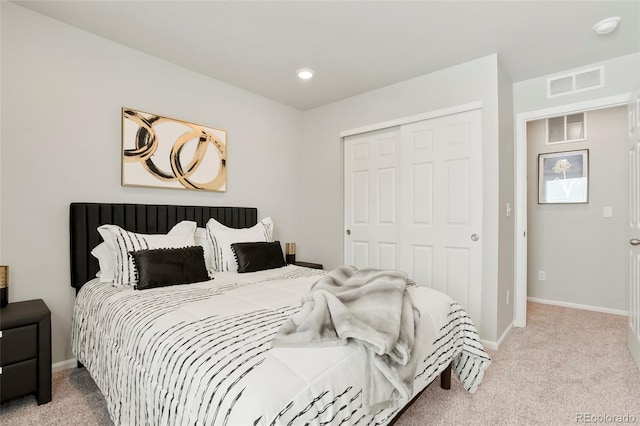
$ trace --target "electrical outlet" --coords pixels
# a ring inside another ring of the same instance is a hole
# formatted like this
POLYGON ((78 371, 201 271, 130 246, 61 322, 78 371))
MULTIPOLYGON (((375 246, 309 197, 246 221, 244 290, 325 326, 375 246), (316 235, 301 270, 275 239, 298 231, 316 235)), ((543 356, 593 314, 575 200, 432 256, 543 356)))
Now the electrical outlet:
POLYGON ((510 303, 510 290, 507 290, 506 297, 506 304, 509 305, 510 303))
POLYGON ((546 272, 544 271, 538 271, 538 280, 541 281, 545 281, 546 279, 546 272))

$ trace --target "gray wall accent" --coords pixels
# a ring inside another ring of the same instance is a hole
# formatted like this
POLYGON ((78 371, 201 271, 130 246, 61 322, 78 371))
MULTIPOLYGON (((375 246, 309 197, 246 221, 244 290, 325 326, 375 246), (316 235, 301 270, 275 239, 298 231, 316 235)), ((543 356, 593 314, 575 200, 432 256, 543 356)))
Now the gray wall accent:
MULTIPOLYGON (((333 267, 342 263, 344 222, 343 213, 343 145, 339 135, 342 131, 475 101, 482 101, 483 149, 483 162, 489 166, 483 169, 484 204, 483 209, 483 229, 480 234, 483 245, 483 281, 482 319, 474 319, 479 325, 482 338, 495 341, 499 334, 497 319, 500 311, 508 310, 512 316, 512 308, 498 302, 499 173, 498 136, 498 67, 496 54, 369 92, 305 112, 303 116, 303 142, 299 149, 304 163, 301 186, 317 189, 304 193, 298 205, 305 218, 311 223, 317 224, 318 228, 308 228, 300 230, 300 257, 320 261, 328 267, 333 267)), ((509 177, 513 172, 505 171, 509 177)))
POLYGON ((1 193, 2 264, 10 265, 10 301, 43 298, 52 311, 53 363, 72 358, 70 347, 71 317, 75 294, 69 283, 68 204, 75 201, 241 206, 257 206, 260 216, 271 215, 275 225, 275 237, 283 241, 295 241, 296 229, 306 225, 295 223, 302 216, 290 207, 300 204, 293 177, 300 174, 297 150, 301 139, 301 112, 88 33, 7 2, 2 2, 1 40, 2 56, 2 157, 0 181, 1 193), (228 191, 224 193, 121 187, 120 182, 121 106, 129 107, 224 129, 228 131, 228 191))
POLYGON ((628 311, 628 235, 629 190, 627 110, 625 106, 587 112, 587 141, 545 146, 545 120, 530 121, 527 126, 528 200, 528 296, 550 300, 628 311), (538 180, 537 162, 539 153, 589 149, 589 204, 538 204, 538 180), (606 205, 613 207, 613 217, 603 217, 603 209, 606 205), (546 272, 546 281, 539 281, 537 273, 542 270, 546 272))

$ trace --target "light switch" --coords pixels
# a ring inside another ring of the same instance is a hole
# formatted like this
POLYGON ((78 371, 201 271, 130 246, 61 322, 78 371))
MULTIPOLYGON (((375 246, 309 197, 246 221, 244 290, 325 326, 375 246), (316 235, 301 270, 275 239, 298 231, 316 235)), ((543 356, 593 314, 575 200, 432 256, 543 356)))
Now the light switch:
POLYGON ((604 206, 603 209, 603 217, 612 217, 613 215, 613 213, 612 206, 604 206))
POLYGON ((512 209, 511 204, 512 203, 508 202, 506 204, 506 215, 507 217, 511 216, 512 209))

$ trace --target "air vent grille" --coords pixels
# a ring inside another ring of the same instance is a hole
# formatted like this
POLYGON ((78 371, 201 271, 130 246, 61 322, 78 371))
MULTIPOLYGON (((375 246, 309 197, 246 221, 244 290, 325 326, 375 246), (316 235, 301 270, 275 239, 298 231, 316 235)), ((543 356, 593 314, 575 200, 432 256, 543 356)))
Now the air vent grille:
POLYGON ((601 69, 594 70, 576 74, 575 79, 575 90, 581 90, 599 87, 603 85, 601 81, 602 76, 601 69))
POLYGON ((598 88, 604 87, 604 65, 599 67, 591 68, 575 72, 554 77, 547 79, 547 96, 550 98, 598 88))
POLYGON ((550 80, 549 85, 550 95, 555 96, 572 92, 574 90, 573 86, 574 82, 573 80, 573 76, 567 76, 569 77, 558 78, 550 80))
POLYGON ((583 141, 587 138, 586 129, 586 112, 581 112, 568 115, 546 118, 546 129, 547 137, 546 144, 549 145, 560 143, 583 141))

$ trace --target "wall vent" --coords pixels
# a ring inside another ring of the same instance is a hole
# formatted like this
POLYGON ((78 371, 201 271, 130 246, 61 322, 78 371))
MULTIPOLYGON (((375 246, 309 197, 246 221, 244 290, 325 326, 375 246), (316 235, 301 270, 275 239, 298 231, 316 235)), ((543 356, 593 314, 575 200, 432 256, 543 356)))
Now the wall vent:
POLYGON ((573 73, 565 74, 553 77, 547 79, 547 97, 550 98, 574 93, 604 87, 604 66, 597 67, 581 70, 573 73))
POLYGON ((585 141, 587 137, 586 116, 586 112, 582 112, 572 114, 547 118, 546 121, 546 144, 548 145, 571 142, 585 141))

